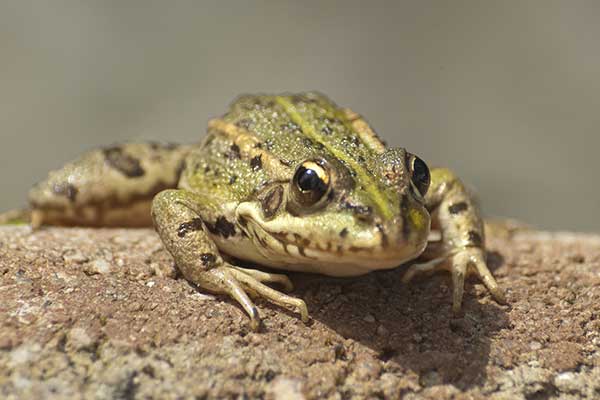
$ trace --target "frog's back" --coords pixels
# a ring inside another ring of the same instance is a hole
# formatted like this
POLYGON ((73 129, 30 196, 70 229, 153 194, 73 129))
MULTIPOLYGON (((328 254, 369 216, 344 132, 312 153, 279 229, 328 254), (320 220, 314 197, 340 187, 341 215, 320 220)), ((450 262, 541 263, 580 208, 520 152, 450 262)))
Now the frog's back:
POLYGON ((207 191, 225 201, 242 201, 265 184, 279 180, 289 181, 297 165, 307 159, 323 157, 341 162, 349 171, 352 176, 370 180, 369 171, 375 171, 378 156, 385 150, 385 146, 361 117, 349 110, 340 108, 323 94, 309 93, 289 95, 244 95, 234 101, 225 115, 210 122, 206 138, 189 156, 179 187, 194 191, 207 191))

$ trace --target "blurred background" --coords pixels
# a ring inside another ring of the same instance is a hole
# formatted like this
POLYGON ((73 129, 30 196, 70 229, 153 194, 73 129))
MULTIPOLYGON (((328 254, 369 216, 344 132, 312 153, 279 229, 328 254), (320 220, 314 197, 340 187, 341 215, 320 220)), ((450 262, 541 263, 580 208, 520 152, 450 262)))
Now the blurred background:
POLYGON ((0 3, 0 210, 23 206, 28 188, 54 168, 95 146, 137 138, 190 142, 200 139, 208 119, 224 112, 230 101, 240 93, 320 90, 339 103, 362 113, 389 144, 406 147, 433 165, 450 166, 478 191, 486 215, 513 217, 543 228, 600 232, 600 44, 600 1, 368 1, 168 1, 6 1, 0 3))

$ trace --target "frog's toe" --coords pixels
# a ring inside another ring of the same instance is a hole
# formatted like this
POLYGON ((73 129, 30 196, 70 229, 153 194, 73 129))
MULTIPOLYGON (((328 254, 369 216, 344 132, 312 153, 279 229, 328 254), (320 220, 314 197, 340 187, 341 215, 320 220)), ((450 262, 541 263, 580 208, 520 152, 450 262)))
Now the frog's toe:
POLYGON ((460 253, 452 257, 451 263, 447 256, 434 259, 424 263, 418 263, 411 265, 405 273, 402 278, 403 283, 408 283, 415 277, 419 275, 430 275, 441 270, 449 270, 451 273, 453 285, 452 308, 454 312, 460 312, 464 290, 464 284, 468 263, 464 263, 460 253))
POLYGON ((278 284, 282 286, 284 291, 288 292, 292 291, 294 287, 290 279, 286 275, 266 272, 254 269, 245 268, 239 267, 233 267, 233 268, 250 276, 258 281, 262 283, 274 283, 278 284))
POLYGON ((214 281, 219 282, 218 289, 217 291, 226 293, 238 302, 244 309, 250 318, 250 326, 253 331, 258 331, 260 324, 260 316, 257 308, 249 297, 240 283, 231 273, 230 268, 222 267, 208 271, 208 274, 212 275, 210 281, 214 281))
POLYGON ((506 299, 503 291, 488 268, 483 255, 483 251, 479 249, 472 249, 477 251, 474 251, 475 255, 472 259, 472 266, 474 267, 474 271, 478 276, 496 301, 501 304, 506 304, 506 299))
POLYGON ((303 300, 284 294, 262 283, 257 279, 249 274, 247 274, 244 270, 234 267, 229 270, 235 278, 242 284, 247 291, 261 297, 265 298, 273 303, 285 308, 297 311, 300 315, 303 322, 307 323, 309 318, 307 306, 303 300))
POLYGON ((468 247, 457 251, 448 255, 440 257, 424 263, 419 263, 411 265, 402 277, 402 282, 407 283, 413 279, 416 275, 428 275, 441 270, 449 270, 451 274, 453 283, 452 308, 454 312, 460 312, 464 291, 464 285, 465 279, 470 273, 475 273, 486 287, 496 301, 501 304, 505 304, 505 297, 502 290, 489 270, 485 261, 484 252, 481 248, 473 247, 468 247))
POLYGON ((480 248, 476 247, 469 247, 460 250, 452 256, 451 265, 451 269, 453 284, 453 311, 456 312, 460 311, 463 294, 465 277, 470 273, 475 273, 498 303, 502 304, 506 303, 504 293, 489 270, 485 261, 484 251, 480 248))
POLYGON ((429 275, 441 269, 447 269, 444 264, 447 259, 443 257, 441 258, 436 258, 427 262, 411 264, 401 278, 403 283, 408 283, 413 280, 416 276, 421 275, 429 275))
POLYGON ((465 277, 467 273, 469 264, 468 261, 466 262, 463 252, 457 254, 452 257, 451 266, 451 272, 453 285, 452 308, 453 312, 456 313, 460 312, 461 308, 464 291, 464 287, 465 277))

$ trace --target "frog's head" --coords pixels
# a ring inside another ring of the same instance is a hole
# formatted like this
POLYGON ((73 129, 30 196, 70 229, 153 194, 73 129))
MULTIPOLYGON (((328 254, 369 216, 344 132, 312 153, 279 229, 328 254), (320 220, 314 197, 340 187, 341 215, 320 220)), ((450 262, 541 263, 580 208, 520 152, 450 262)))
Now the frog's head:
POLYGON ((298 162, 289 181, 269 183, 252 200, 239 204, 236 213, 240 224, 257 247, 262 256, 261 263, 280 267, 284 264, 292 268, 296 265, 304 269, 336 276, 355 275, 378 269, 393 268, 419 255, 426 245, 430 226, 430 216, 425 208, 423 198, 429 186, 429 170, 422 160, 402 149, 389 149, 375 156, 370 170, 366 162, 359 175, 351 166, 332 157, 312 158, 298 162))

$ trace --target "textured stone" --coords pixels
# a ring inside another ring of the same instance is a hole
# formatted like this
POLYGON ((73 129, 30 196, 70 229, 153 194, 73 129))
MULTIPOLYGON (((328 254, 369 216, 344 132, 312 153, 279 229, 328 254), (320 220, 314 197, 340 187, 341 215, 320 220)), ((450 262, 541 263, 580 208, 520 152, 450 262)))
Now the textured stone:
POLYGON ((598 398, 600 394, 600 236, 566 233, 489 231, 489 263, 507 294, 509 305, 497 305, 475 279, 468 280, 461 315, 451 314, 451 284, 448 275, 440 274, 401 285, 402 269, 380 272, 353 279, 335 279, 314 275, 290 274, 296 288, 293 295, 306 299, 312 319, 305 326, 296 315, 263 301, 257 301, 264 322, 261 332, 251 332, 242 309, 226 297, 201 293, 174 273, 173 262, 153 230, 45 228, 32 233, 27 227, 0 227, 0 397, 7 399, 32 398, 269 398, 484 398, 497 399, 598 398))

